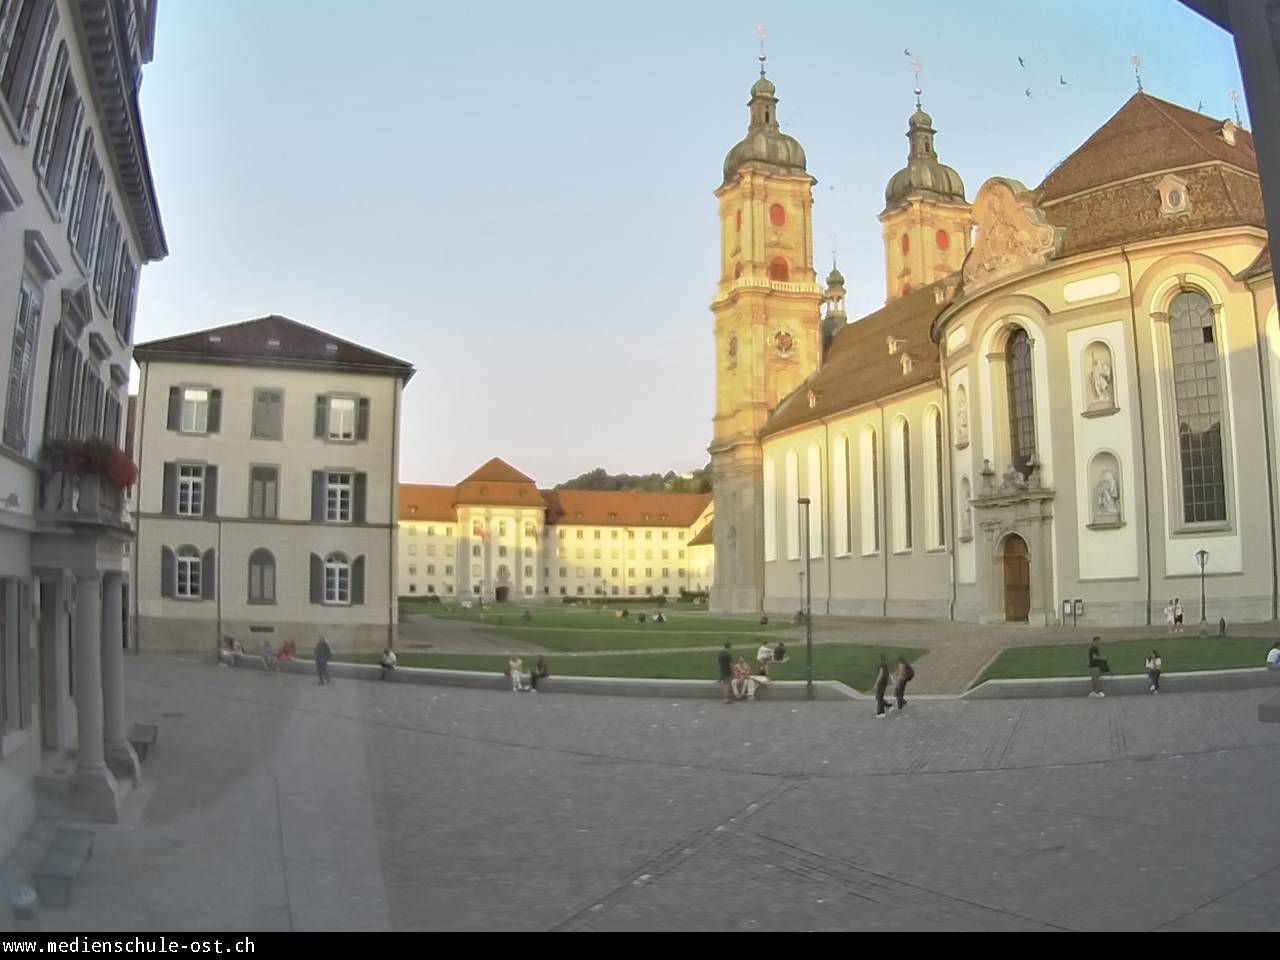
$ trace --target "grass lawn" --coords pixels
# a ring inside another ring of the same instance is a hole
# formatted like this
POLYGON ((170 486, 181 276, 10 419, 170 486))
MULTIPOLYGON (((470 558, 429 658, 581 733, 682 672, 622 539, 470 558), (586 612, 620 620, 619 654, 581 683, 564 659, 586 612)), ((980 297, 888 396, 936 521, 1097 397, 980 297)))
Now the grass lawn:
POLYGON ((488 628, 500 623, 507 626, 560 627, 617 631, 635 630, 642 631, 661 629, 718 633, 759 633, 786 629, 790 624, 786 620, 761 627, 758 617, 713 617, 695 608, 656 607, 642 611, 649 615, 662 608, 667 620, 666 624, 639 623, 636 618, 637 610, 633 609, 629 617, 619 620, 611 610, 546 607, 523 608, 509 605, 484 607, 483 614, 475 608, 468 610, 453 605, 446 611, 443 604, 407 601, 400 604, 402 614, 425 614, 437 619, 482 623, 488 628), (533 618, 527 623, 520 619, 524 609, 530 609, 533 618))
MULTIPOLYGON (((761 634, 726 633, 706 631, 671 631, 663 629, 664 625, 658 624, 650 628, 635 630, 575 630, 533 629, 515 626, 497 626, 486 623, 483 628, 486 633, 532 644, 557 652, 578 652, 686 648, 719 646, 728 641, 744 653, 749 646, 753 656, 761 641, 761 634)), ((765 637, 771 646, 776 644, 777 636, 765 637)))
MULTIPOLYGON (((718 677, 716 653, 709 651, 662 654, 634 654, 548 658, 552 675, 671 679, 699 679, 713 681, 718 677)), ((925 650, 851 645, 823 645, 814 647, 814 679, 839 680, 858 690, 869 690, 873 684, 879 657, 882 653, 892 661, 901 652, 913 661, 923 655, 925 650)), ((402 653, 397 659, 401 666, 502 673, 506 664, 505 656, 402 653)), ((804 649, 789 650, 789 660, 770 669, 772 678, 779 680, 803 680, 805 676, 804 649)), ((351 662, 378 663, 380 654, 356 654, 342 658, 351 662)), ((734 652, 753 661, 756 643, 735 645, 734 652)), ((532 657, 524 657, 526 667, 532 663, 532 657)))
MULTIPOLYGON (((1262 666, 1274 640, 1263 638, 1205 638, 1183 636, 1146 640, 1119 641, 1101 644, 1101 652, 1115 675, 1136 675, 1145 673, 1145 658, 1153 647, 1159 651, 1165 673, 1172 673, 1262 666)), ((1011 648, 1004 651, 974 684, 990 679, 1015 679, 1088 676, 1087 642, 1066 645, 1011 648)))

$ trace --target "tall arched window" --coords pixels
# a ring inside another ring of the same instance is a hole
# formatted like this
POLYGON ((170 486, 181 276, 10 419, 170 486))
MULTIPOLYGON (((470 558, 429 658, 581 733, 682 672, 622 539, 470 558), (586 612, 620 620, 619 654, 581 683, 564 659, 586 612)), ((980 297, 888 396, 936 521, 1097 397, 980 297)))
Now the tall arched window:
POLYGON ((798 456, 793 450, 786 454, 785 467, 785 489, 783 511, 786 523, 787 559, 794 560, 800 558, 800 532, 797 501, 799 485, 798 474, 798 456))
POLYGON ((251 553, 249 559, 249 582, 248 599, 250 603, 274 603, 276 599, 276 573, 274 556, 269 550, 260 548, 251 553))
POLYGON ((334 604, 351 604, 351 565, 345 554, 335 552, 326 557, 324 563, 324 602, 334 604))
POLYGON ((832 492, 834 552, 836 556, 848 556, 851 552, 851 544, 852 536, 850 522, 849 497, 849 440, 847 435, 841 434, 836 437, 831 454, 832 474, 832 492))
POLYGON ((1008 396, 1010 455, 1013 468, 1025 476, 1030 473, 1030 461, 1035 452, 1035 418, 1031 342, 1025 330, 1016 327, 1011 333, 1006 344, 1006 373, 1008 396))
POLYGON ((810 502, 808 509, 809 547, 811 557, 820 557, 824 555, 823 533, 823 525, 824 510, 822 492, 822 452, 820 442, 814 441, 809 446, 807 458, 807 497, 810 502))
POLYGON ((928 545, 930 549, 940 549, 946 547, 945 508, 945 488, 942 420, 940 410, 931 406, 926 413, 926 442, 925 453, 928 482, 930 487, 927 502, 927 525, 928 545))
POLYGON ((865 556, 880 552, 880 473, 878 439, 876 430, 868 425, 862 432, 860 444, 860 484, 862 551, 865 556))
POLYGON ((763 485, 763 505, 764 553, 766 562, 777 561, 777 514, 778 508, 776 482, 776 468, 773 458, 767 458, 764 462, 763 485))
POLYGON ((893 449, 895 484, 895 496, 891 502, 894 528, 894 551, 910 551, 913 545, 912 530, 913 526, 910 430, 909 424, 905 417, 900 417, 896 424, 892 443, 893 449))
POLYGON ((1177 295, 1170 304, 1169 321, 1181 472, 1184 521, 1189 523, 1225 521, 1227 517, 1223 455, 1221 391, 1213 305, 1203 293, 1189 289, 1177 295))

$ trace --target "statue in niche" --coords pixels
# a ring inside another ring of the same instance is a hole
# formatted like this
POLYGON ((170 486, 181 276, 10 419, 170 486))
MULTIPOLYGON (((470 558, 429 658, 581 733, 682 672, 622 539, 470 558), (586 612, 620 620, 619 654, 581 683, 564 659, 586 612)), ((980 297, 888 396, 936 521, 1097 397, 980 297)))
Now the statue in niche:
POLYGON ((1118 521, 1120 517, 1119 497, 1120 493, 1117 479, 1113 471, 1109 469, 1104 469, 1095 489, 1095 498, 1096 522, 1111 522, 1118 521))
POLYGON ((727 365, 729 369, 733 369, 737 367, 739 342, 737 335, 733 334, 729 339, 727 351, 727 365))
POLYGON ((1113 378, 1113 373, 1108 352, 1104 350, 1094 350, 1091 354, 1091 366, 1089 376, 1089 381, 1094 398, 1090 408, 1103 409, 1114 407, 1113 378))
POLYGON ((969 444, 969 417, 967 405, 967 397, 965 392, 962 388, 957 394, 956 409, 956 443, 961 449, 969 444))
POLYGON ((961 516, 961 529, 960 534, 962 540, 969 540, 973 538, 972 519, 972 509, 967 502, 963 506, 961 516))
POLYGON ((999 490, 999 494, 1007 494, 1020 492, 1027 490, 1027 482, 1025 477, 1011 465, 1003 475, 999 490))

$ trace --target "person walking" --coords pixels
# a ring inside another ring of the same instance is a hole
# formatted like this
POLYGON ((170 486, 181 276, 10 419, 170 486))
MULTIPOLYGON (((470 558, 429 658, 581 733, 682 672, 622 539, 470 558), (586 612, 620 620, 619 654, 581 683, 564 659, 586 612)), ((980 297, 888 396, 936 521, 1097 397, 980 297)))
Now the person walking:
POLYGON ((1159 690, 1159 679, 1162 672, 1162 659, 1156 650, 1152 648, 1145 662, 1145 666, 1150 680, 1149 692, 1153 694, 1158 694, 1159 690))
POLYGON ((398 659, 396 653, 389 646, 383 652, 380 663, 381 669, 381 674, 380 679, 385 681, 392 671, 396 669, 398 659))
POLYGON ((1088 649, 1088 666, 1091 683, 1090 697, 1103 698, 1105 694, 1102 689, 1101 674, 1109 671, 1109 666, 1104 658, 1100 655, 1099 637, 1094 637, 1088 649))
POLYGON ((1175 627, 1174 610, 1174 601, 1169 598, 1164 609, 1167 633, 1173 635, 1175 627))
POLYGON ((537 687, 539 679, 544 679, 549 676, 549 668, 544 655, 538 654, 535 664, 530 674, 531 692, 537 692, 537 687))
POLYGON ((1175 598, 1173 611, 1174 613, 1174 632, 1177 634, 1182 634, 1184 630, 1184 608, 1179 598, 1175 598))
POLYGON ((321 635, 314 649, 314 657, 320 685, 331 683, 328 668, 329 662, 332 657, 332 650, 325 636, 321 635))
POLYGON ((890 669, 885 656, 881 655, 875 682, 876 719, 884 718, 886 714, 886 703, 885 694, 890 678, 890 669))
POLYGON ((896 673, 895 697, 897 709, 901 712, 906 704, 905 695, 906 685, 915 677, 915 671, 904 656, 900 656, 896 673))
POLYGON ((730 642, 726 642, 718 655, 719 679, 722 696, 722 702, 726 704, 730 703, 730 697, 733 678, 733 662, 730 642))

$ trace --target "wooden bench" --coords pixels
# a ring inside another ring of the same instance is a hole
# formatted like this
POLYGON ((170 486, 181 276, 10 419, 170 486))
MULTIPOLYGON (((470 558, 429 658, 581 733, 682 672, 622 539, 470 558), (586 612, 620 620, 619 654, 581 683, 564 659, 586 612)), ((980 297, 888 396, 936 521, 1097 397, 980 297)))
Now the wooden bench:
POLYGON ((158 726, 149 724, 135 724, 130 731, 128 738, 136 753, 140 762, 145 760, 149 747, 155 744, 158 736, 158 726))
POLYGON ((72 883, 85 863, 93 856, 94 834, 91 830, 75 829, 59 829, 44 859, 33 873, 32 877, 40 902, 53 906, 66 906, 70 904, 72 883))

